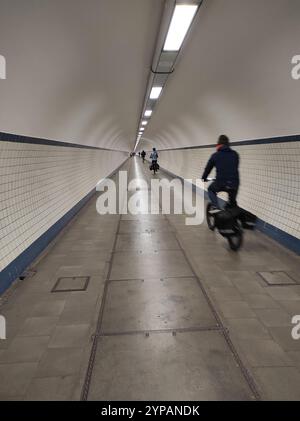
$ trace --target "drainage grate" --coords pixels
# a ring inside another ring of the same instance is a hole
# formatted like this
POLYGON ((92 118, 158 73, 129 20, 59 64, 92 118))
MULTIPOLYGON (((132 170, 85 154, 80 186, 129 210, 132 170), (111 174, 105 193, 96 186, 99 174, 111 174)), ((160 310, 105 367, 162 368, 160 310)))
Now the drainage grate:
POLYGON ((84 291, 87 289, 90 278, 89 276, 80 276, 78 277, 64 277, 58 278, 58 279, 55 284, 51 291, 52 292, 65 292, 80 291, 84 291))
POLYGON ((294 285, 298 283, 287 273, 283 271, 268 271, 264 272, 257 272, 267 285, 274 286, 279 286, 294 285))

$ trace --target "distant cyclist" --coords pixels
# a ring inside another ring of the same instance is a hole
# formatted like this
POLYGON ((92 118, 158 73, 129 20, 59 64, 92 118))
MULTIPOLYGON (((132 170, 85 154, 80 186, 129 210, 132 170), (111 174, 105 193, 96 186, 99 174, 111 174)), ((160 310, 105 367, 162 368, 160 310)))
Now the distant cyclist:
POLYGON ((208 189, 208 193, 211 203, 215 208, 219 208, 219 205, 217 195, 220 192, 227 192, 229 197, 228 204, 229 207, 236 207, 237 205, 236 199, 239 187, 239 157, 238 153, 230 148, 229 143, 229 138, 225 135, 219 135, 218 142, 216 147, 217 151, 210 157, 202 176, 202 180, 207 181, 208 176, 214 167, 216 168, 216 180, 209 185, 208 189))
POLYGON ((144 150, 141 152, 141 155, 144 163, 145 159, 146 153, 144 150))
POLYGON ((156 148, 153 148, 152 152, 150 156, 151 161, 152 159, 152 164, 151 166, 154 172, 155 173, 158 169, 159 167, 157 162, 158 158, 158 154, 156 150, 156 148))

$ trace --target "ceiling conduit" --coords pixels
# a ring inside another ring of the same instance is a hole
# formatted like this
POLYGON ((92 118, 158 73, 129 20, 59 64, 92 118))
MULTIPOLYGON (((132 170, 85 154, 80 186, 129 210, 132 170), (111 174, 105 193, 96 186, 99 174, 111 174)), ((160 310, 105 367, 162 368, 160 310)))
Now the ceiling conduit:
POLYGON ((145 96, 137 130, 137 135, 134 150, 136 149, 158 101, 161 95, 168 78, 170 74, 174 73, 176 63, 181 55, 185 41, 194 21, 203 0, 166 0, 165 7, 158 36, 145 96))

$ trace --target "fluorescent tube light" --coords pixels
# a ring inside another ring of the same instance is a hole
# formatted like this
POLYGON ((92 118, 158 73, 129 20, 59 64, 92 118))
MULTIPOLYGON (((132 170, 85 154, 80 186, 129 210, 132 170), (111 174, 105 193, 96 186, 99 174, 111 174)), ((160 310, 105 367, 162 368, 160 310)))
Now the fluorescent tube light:
POLYGON ((162 90, 162 87, 152 87, 152 89, 150 95, 150 99, 157 99, 159 97, 162 90))
POLYGON ((146 110, 144 115, 146 116, 144 117, 150 117, 152 114, 152 110, 146 110))
POLYGON ((142 124, 144 126, 148 124, 148 122, 146 121, 142 121, 141 125, 142 124))
POLYGON ((189 5, 177 5, 174 10, 174 11, 164 46, 164 51, 178 51, 180 48, 183 42, 187 32, 189 30, 190 26, 199 5, 189 5))

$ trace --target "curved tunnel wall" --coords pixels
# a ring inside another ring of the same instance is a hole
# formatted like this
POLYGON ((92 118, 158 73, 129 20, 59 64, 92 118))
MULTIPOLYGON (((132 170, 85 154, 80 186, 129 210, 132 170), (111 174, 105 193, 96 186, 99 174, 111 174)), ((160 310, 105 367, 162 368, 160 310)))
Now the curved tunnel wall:
MULTIPOLYGON (((295 251, 300 254, 300 195, 299 188, 300 166, 300 140, 296 141, 292 137, 293 141, 277 142, 271 140, 263 142, 245 142, 232 147, 239 153, 241 162, 240 167, 241 184, 238 199, 239 205, 258 216, 265 231, 295 251)), ((207 161, 214 150, 211 146, 206 147, 166 150, 159 152, 159 161, 162 167, 174 174, 186 179, 192 179, 195 184, 195 178, 200 178, 207 161)))
POLYGON ((128 156, 127 152, 123 152, 101 149, 72 147, 46 142, 44 144, 8 141, 3 141, 0 136, 0 251, 0 292, 4 290, 48 244, 80 208, 95 190, 98 181, 111 173, 123 163, 128 156))

